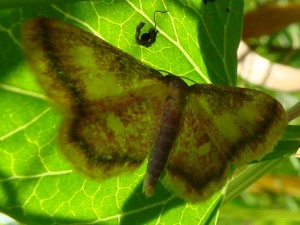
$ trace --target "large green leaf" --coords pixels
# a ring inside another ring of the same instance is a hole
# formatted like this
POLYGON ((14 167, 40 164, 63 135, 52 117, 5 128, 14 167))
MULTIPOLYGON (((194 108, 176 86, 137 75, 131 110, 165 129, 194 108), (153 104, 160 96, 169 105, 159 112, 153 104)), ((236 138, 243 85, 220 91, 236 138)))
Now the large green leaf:
POLYGON ((100 36, 107 41, 156 69, 165 70, 177 75, 185 76, 199 83, 218 83, 236 85, 236 52, 240 37, 243 5, 243 1, 227 0, 208 2, 205 6, 199 1, 142 1, 89 1, 81 2, 77 1, 54 5, 47 1, 27 1, 27 3, 12 0, 0 2, 0 8, 6 8, 0 11, 0 41, 1 45, 0 58, 0 166, 0 210, 23 223, 30 224, 160 224, 214 224, 218 210, 223 198, 222 192, 217 193, 205 202, 193 206, 171 195, 160 183, 156 189, 153 198, 146 198, 142 192, 142 182, 145 169, 145 164, 133 174, 125 174, 101 183, 91 180, 72 170, 72 166, 63 158, 56 145, 56 135, 60 120, 60 116, 51 106, 37 84, 23 57, 21 47, 20 26, 26 19, 37 16, 46 16, 66 20, 100 36), (153 11, 167 9, 169 14, 157 14, 158 36, 154 45, 147 49, 137 45, 134 38, 136 26, 142 21, 148 24, 148 29, 153 22, 153 11))

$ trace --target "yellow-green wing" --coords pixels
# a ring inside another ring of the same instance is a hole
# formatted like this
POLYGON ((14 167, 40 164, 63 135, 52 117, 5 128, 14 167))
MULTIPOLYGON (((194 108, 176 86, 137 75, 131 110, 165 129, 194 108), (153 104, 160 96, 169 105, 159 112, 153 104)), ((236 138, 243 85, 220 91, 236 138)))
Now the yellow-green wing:
POLYGON ((161 74, 157 71, 143 64, 129 55, 92 34, 65 22, 48 18, 35 18, 26 22, 22 27, 23 47, 26 57, 37 76, 38 80, 48 96, 58 104, 62 106, 64 110, 73 110, 82 99, 96 100, 103 97, 120 95, 127 91, 131 91, 145 87, 156 86, 161 82, 161 74))
POLYGON ((259 159, 272 149, 282 134, 287 123, 286 113, 280 103, 270 96, 261 92, 249 89, 212 85, 194 85, 190 87, 190 92, 181 125, 181 130, 169 157, 166 170, 166 174, 163 180, 166 185, 178 195, 189 201, 194 202, 205 199, 221 188, 232 173, 235 166, 244 164, 255 159, 259 159))
POLYGON ((44 18, 35 18, 25 23, 22 30, 24 52, 39 82, 50 99, 57 105, 63 113, 63 122, 58 137, 61 149, 70 161, 80 170, 92 177, 104 179, 120 173, 137 168, 143 161, 152 148, 157 137, 165 100, 168 90, 166 82, 157 71, 142 64, 134 58, 95 36, 79 28, 61 21, 44 18))
POLYGON ((59 140, 60 146, 67 158, 79 169, 91 177, 105 179, 119 174, 122 172, 131 171, 140 166, 154 146, 158 135, 164 105, 163 92, 159 87, 153 87, 150 94, 145 90, 136 91, 124 94, 120 96, 108 97, 95 101, 86 101, 84 113, 65 117, 63 124, 59 133, 59 140))

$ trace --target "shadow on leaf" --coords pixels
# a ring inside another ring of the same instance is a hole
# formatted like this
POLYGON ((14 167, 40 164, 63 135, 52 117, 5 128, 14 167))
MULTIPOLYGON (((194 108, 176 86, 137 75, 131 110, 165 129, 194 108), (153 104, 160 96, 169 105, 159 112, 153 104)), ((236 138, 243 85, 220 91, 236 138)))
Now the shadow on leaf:
POLYGON ((172 209, 181 205, 185 204, 185 201, 178 198, 169 193, 165 187, 159 182, 155 188, 155 192, 152 197, 147 198, 143 192, 143 180, 136 187, 131 195, 123 205, 121 221, 120 225, 131 224, 146 224, 147 222, 159 217, 163 214, 172 209))

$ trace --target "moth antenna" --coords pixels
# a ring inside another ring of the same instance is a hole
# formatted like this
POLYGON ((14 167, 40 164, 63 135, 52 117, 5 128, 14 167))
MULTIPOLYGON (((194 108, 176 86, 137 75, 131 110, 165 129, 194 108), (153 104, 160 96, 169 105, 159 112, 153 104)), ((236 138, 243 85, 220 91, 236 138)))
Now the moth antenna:
POLYGON ((164 70, 157 70, 160 72, 166 73, 166 75, 173 75, 180 78, 184 80, 187 80, 195 84, 199 84, 194 80, 185 76, 177 75, 175 75, 168 71, 164 70))
POLYGON ((184 80, 187 80, 195 84, 199 84, 194 80, 185 76, 175 75, 178 77, 184 80))

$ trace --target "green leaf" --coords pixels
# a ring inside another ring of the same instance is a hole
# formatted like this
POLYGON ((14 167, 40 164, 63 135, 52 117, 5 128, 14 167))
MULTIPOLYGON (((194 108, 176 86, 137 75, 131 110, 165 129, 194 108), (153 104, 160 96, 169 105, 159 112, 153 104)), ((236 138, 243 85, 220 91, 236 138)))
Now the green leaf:
POLYGON ((0 166, 0 211, 21 222, 28 224, 71 224, 75 223, 94 224, 154 224, 158 223, 173 224, 214 224, 223 198, 223 193, 217 193, 205 202, 195 205, 188 204, 172 195, 160 184, 156 187, 155 194, 152 198, 146 198, 142 192, 142 182, 145 171, 145 164, 133 174, 125 174, 101 183, 90 180, 73 170, 71 165, 61 154, 56 144, 57 130, 61 117, 51 106, 36 82, 23 57, 21 47, 20 26, 26 19, 37 16, 45 16, 65 20, 97 35, 152 67, 186 77, 200 83, 219 83, 235 85, 236 77, 236 52, 240 37, 243 1, 223 0, 202 5, 200 1, 156 1, 154 5, 151 1, 117 1, 71 2, 63 4, 47 4, 52 2, 29 1, 26 6, 21 1, 0 2, 0 8, 4 8, 11 4, 19 8, 7 8, 0 11, 0 38, 1 42, 0 63, 1 74, 0 79, 0 166), (136 44, 134 38, 136 26, 142 21, 153 26, 153 11, 167 9, 169 13, 156 15, 157 27, 159 32, 155 43, 149 48, 143 48, 136 44))

